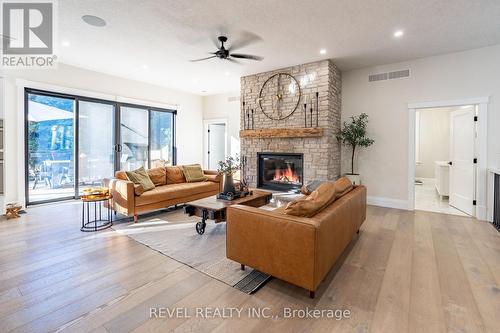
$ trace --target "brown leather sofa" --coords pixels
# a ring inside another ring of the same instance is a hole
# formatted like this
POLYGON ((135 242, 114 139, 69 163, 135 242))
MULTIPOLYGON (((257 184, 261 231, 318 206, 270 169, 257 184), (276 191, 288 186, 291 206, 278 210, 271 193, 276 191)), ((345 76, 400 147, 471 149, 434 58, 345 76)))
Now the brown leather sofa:
POLYGON ((366 217, 366 187, 358 186, 336 200, 311 218, 299 217, 284 214, 282 209, 270 211, 252 207, 237 205, 232 206, 227 209, 226 252, 227 257, 242 264, 242 270, 247 265, 260 271, 309 290, 312 299, 317 288, 359 229, 366 217))
POLYGON ((147 170, 148 174, 155 185, 154 189, 145 192, 141 191, 137 191, 137 185, 128 180, 124 171, 117 171, 114 178, 104 180, 104 186, 108 187, 113 196, 113 205, 112 209, 116 212, 129 216, 134 216, 134 222, 138 221, 138 214, 145 212, 168 207, 174 205, 188 202, 220 193, 222 189, 222 177, 215 171, 204 170, 204 175, 208 178, 207 181, 187 183, 180 166, 174 166, 172 167, 165 167, 155 168, 147 170))

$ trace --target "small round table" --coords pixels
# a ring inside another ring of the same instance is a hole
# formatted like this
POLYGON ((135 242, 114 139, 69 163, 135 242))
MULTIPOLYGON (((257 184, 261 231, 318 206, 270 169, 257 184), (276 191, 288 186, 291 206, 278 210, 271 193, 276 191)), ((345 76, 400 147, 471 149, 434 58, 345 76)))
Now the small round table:
POLYGON ((112 207, 112 195, 111 194, 104 196, 93 196, 81 197, 82 205, 82 226, 80 230, 84 232, 92 232, 102 230, 111 227, 113 223, 113 217, 112 211, 110 207, 112 207), (103 204, 106 200, 108 203, 108 207, 104 217, 102 216, 103 204), (93 211, 93 219, 91 219, 92 203, 94 204, 93 211))

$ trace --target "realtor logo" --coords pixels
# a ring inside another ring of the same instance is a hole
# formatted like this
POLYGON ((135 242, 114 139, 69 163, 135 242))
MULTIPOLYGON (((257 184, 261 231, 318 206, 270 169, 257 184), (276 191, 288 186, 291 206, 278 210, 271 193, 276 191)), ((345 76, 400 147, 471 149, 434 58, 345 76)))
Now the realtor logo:
POLYGON ((2 38, 3 56, 2 65, 9 67, 53 67, 55 58, 53 55, 54 37, 54 1, 30 2, 21 2, 7 1, 2 3, 2 38))

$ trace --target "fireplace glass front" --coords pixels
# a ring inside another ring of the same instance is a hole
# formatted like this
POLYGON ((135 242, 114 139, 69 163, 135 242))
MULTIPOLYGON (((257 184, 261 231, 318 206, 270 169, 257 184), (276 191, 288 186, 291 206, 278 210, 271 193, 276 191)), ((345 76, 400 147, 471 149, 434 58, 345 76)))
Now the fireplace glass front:
POLYGON ((303 183, 303 154, 297 153, 258 153, 258 163, 257 167, 258 173, 258 179, 257 186, 260 188, 283 191, 293 190, 301 187, 303 183))

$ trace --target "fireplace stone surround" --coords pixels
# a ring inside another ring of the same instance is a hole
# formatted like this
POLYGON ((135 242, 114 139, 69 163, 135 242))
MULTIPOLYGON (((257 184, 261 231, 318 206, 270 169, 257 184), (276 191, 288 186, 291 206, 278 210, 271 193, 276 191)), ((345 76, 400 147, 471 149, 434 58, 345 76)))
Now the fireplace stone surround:
MULTIPOLYGON (((340 128, 341 106, 341 73, 331 60, 323 60, 316 62, 299 65, 247 76, 241 77, 240 116, 240 129, 243 130, 245 111, 241 102, 246 101, 245 109, 254 109, 254 129, 270 128, 283 129, 304 128, 304 115, 303 104, 307 103, 308 111, 312 100, 315 116, 316 112, 315 93, 319 92, 319 108, 318 127, 323 128, 323 135, 318 137, 240 137, 241 157, 245 159, 244 174, 249 185, 255 188, 258 184, 258 153, 274 152, 279 153, 294 153, 303 154, 303 177, 302 181, 304 184, 315 179, 322 180, 336 180, 340 174, 340 145, 335 136, 340 128), (289 118, 282 120, 272 120, 266 117, 258 106, 258 98, 260 89, 267 78, 274 74, 282 72, 292 74, 300 83, 302 94, 298 109, 289 118)), ((313 122, 315 126, 315 117, 313 122)))

